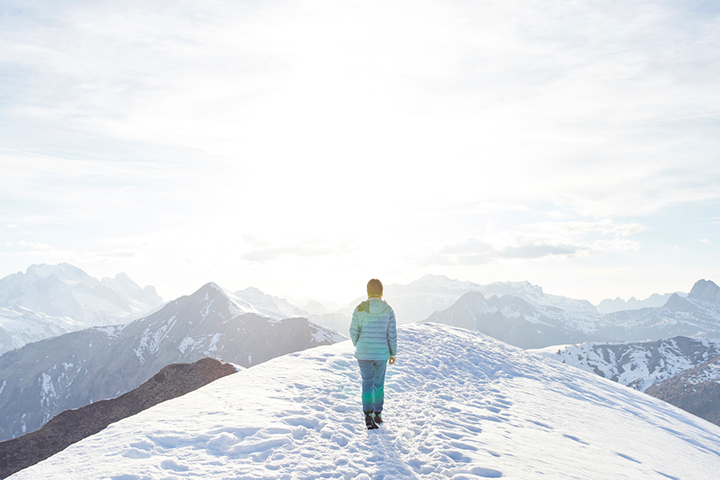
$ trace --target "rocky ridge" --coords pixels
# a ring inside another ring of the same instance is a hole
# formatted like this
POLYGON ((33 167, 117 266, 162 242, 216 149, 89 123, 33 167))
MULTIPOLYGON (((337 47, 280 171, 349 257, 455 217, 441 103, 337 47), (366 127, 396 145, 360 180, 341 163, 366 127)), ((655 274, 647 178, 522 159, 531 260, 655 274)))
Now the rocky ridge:
POLYGON ((171 364, 166 366, 140 386, 116 398, 96 402, 77 409, 64 411, 56 416, 38 430, 8 441, 0 442, 0 478, 5 478, 21 470, 37 463, 81 440, 99 432, 110 424, 131 416, 160 403, 186 394, 223 377, 238 372, 234 366, 209 358, 203 358, 191 364, 171 364))

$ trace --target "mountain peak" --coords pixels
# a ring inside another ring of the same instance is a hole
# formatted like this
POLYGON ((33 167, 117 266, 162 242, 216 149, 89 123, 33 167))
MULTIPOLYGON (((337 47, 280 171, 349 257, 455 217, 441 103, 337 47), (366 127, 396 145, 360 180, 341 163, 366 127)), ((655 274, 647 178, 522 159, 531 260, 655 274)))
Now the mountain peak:
POLYGON ((681 297, 677 293, 673 293, 669 298, 663 307, 675 311, 690 311, 695 309, 694 305, 687 300, 681 297))
POLYGON ((701 279, 695 283, 691 291, 688 296, 694 299, 717 303, 720 303, 720 288, 713 281, 701 279))

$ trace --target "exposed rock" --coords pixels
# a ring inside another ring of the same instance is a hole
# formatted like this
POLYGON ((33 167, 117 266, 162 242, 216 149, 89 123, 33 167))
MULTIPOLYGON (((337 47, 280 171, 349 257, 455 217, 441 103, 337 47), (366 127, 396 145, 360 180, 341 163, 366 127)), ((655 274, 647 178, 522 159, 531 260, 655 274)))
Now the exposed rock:
POLYGON ((711 360, 683 373, 676 375, 648 388, 646 393, 669 403, 720 426, 720 355, 711 360))
POLYGON ((77 409, 64 411, 53 418, 40 429, 17 438, 0 443, 0 478, 5 478, 47 458, 75 443, 104 429, 110 424, 131 416, 160 403, 183 395, 199 388, 215 380, 236 372, 235 366, 210 358, 204 358, 191 364, 180 363, 167 365, 151 378, 137 388, 114 399, 102 400, 77 409))

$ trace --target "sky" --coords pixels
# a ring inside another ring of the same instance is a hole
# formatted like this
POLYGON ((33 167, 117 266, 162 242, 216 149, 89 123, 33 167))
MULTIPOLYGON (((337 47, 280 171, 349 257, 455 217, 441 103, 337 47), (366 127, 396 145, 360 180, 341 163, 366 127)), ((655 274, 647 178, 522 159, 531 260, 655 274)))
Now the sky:
POLYGON ((408 283, 429 273, 482 283, 528 280, 550 293, 598 302, 602 299, 689 290, 698 279, 720 280, 720 4, 712 1, 333 1, 263 1, 145 2, 3 0, 0 4, 0 276, 26 270, 31 264, 68 262, 99 278, 124 272, 141 285, 151 284, 166 301, 190 293, 211 280, 233 291, 252 285, 274 295, 348 301, 361 296, 370 277, 389 283, 408 283))

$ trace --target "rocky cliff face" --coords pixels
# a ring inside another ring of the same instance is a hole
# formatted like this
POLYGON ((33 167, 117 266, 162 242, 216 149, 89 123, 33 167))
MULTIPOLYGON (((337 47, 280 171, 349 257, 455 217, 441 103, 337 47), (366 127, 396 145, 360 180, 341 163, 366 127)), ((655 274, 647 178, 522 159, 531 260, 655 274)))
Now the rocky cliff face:
POLYGON ((64 411, 53 418, 39 430, 5 442, 0 442, 0 478, 5 478, 21 470, 37 463, 51 456, 72 444, 101 431, 110 424, 131 416, 160 403, 183 395, 237 371, 234 366, 209 358, 205 358, 191 364, 169 364, 137 388, 114 399, 104 400, 76 409, 64 411))

